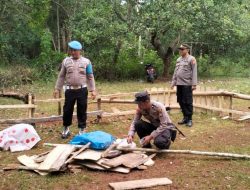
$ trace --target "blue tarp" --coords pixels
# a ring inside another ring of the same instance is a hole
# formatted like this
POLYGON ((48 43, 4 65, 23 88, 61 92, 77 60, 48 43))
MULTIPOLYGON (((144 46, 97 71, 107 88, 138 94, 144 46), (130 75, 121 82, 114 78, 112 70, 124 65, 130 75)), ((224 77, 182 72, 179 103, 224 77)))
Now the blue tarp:
POLYGON ((107 148, 113 143, 115 139, 112 135, 102 131, 95 131, 93 132, 85 133, 81 135, 76 135, 69 143, 69 144, 80 145, 84 145, 88 143, 89 142, 91 143, 90 148, 95 149, 102 150, 107 148))

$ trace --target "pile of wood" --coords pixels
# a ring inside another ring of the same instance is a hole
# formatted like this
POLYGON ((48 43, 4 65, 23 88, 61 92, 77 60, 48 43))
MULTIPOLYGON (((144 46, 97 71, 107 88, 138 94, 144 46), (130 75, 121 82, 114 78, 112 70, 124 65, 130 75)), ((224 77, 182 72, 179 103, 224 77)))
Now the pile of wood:
POLYGON ((112 146, 105 151, 101 151, 93 150, 89 148, 89 144, 82 146, 77 146, 66 144, 56 144, 54 148, 50 151, 37 155, 30 156, 24 155, 17 157, 18 161, 23 165, 12 165, 3 169, 6 170, 16 169, 25 170, 31 170, 41 175, 46 175, 52 172, 60 172, 69 171, 75 173, 80 172, 82 168, 86 167, 95 170, 107 171, 123 173, 129 173, 133 169, 137 169, 144 170, 148 167, 154 165, 154 161, 152 159, 156 154, 147 155, 141 152, 135 152, 125 153, 119 150, 111 150, 112 146))

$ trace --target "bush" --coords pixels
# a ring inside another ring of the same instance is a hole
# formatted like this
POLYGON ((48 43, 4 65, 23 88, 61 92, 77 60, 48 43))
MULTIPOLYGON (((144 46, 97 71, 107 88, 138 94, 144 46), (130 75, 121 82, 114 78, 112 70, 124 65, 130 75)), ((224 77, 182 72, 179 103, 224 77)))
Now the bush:
POLYGON ((16 86, 33 83, 33 81, 37 79, 34 74, 35 72, 34 70, 27 66, 21 65, 18 65, 14 66, 10 66, 7 68, 2 67, 0 71, 0 80, 1 88, 4 88, 12 86, 16 86))

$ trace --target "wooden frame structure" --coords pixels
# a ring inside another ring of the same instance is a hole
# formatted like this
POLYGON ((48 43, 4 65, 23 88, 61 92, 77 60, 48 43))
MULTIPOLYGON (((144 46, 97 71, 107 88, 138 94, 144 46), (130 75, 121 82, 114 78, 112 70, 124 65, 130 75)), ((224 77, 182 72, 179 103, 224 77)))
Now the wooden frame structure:
MULTIPOLYGON (((34 95, 30 94, 24 95, 18 95, 15 93, 1 93, 0 97, 12 97, 24 101, 25 104, 13 105, 0 105, 0 109, 28 109, 28 118, 22 119, 4 119, 0 120, 0 123, 21 123, 19 122, 34 123, 41 122, 58 121, 62 119, 62 103, 64 100, 64 98, 52 99, 36 99, 34 95), (40 103, 56 103, 58 108, 58 116, 45 117, 39 118, 34 118, 35 109, 39 106, 40 103)), ((250 111, 239 110, 233 109, 233 99, 239 99, 243 100, 248 101, 250 100, 250 95, 241 94, 237 93, 220 90, 214 90, 210 88, 205 89, 198 88, 193 94, 194 103, 193 104, 196 112, 207 112, 209 111, 222 114, 227 114, 231 119, 235 115, 246 116, 250 116, 250 111)), ((121 111, 115 107, 112 112, 106 112, 102 111, 102 104, 134 104, 134 96, 136 92, 131 92, 129 93, 120 93, 105 95, 101 95, 97 97, 97 101, 90 101, 89 104, 96 104, 96 110, 88 113, 88 115, 96 116, 98 121, 103 117, 107 117, 127 115, 134 114, 136 110, 129 110, 121 111)), ((162 88, 150 88, 152 89, 147 89, 150 94, 152 100, 158 101, 162 103, 167 107, 169 107, 172 109, 180 109, 176 99, 176 91, 162 88)))

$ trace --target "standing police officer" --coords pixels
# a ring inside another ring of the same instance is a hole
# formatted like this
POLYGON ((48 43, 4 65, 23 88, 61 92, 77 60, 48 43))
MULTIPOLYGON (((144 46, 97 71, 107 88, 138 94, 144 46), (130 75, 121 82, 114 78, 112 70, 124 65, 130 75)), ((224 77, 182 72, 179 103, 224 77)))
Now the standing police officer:
POLYGON ((150 96, 146 91, 144 92, 140 92, 135 95, 135 101, 138 105, 135 116, 130 128, 127 139, 128 143, 131 143, 136 132, 141 140, 142 148, 151 148, 150 140, 153 140, 156 147, 160 149, 168 149, 171 143, 171 140, 174 141, 176 134, 175 126, 172 123, 167 113, 164 105, 159 102, 154 101, 150 101, 150 96), (145 118, 142 121, 142 115, 145 118))
POLYGON ((179 104, 181 108, 183 115, 183 120, 177 123, 182 125, 185 124, 189 127, 192 127, 193 104, 193 96, 192 91, 196 89, 197 81, 197 65, 195 57, 191 56, 189 53, 190 47, 186 44, 180 44, 182 45, 178 48, 181 56, 177 60, 176 66, 172 80, 171 88, 173 89, 175 85, 176 87, 177 85, 177 101, 179 104))
POLYGON ((75 102, 77 102, 77 116, 78 122, 79 134, 83 133, 86 126, 87 115, 86 110, 87 112, 87 106, 88 90, 90 91, 93 99, 95 99, 96 94, 95 91, 95 82, 92 67, 90 60, 82 56, 81 55, 82 46, 80 42, 76 41, 72 41, 68 43, 70 54, 71 56, 64 59, 62 63, 61 68, 56 84, 54 94, 54 98, 57 98, 65 82, 65 101, 63 109, 63 124, 64 128, 62 134, 62 138, 67 138, 70 134, 69 126, 72 124, 72 117, 74 109, 75 102))

